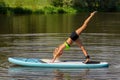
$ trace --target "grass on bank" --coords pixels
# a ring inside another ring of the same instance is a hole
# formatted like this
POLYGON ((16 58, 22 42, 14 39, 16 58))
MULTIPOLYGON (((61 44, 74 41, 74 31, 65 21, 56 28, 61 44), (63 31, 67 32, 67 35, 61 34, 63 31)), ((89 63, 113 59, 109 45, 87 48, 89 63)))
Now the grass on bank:
POLYGON ((47 6, 39 9, 33 10, 29 8, 15 7, 14 8, 8 7, 1 7, 0 9, 0 13, 5 14, 48 14, 61 13, 76 13, 77 11, 77 10, 71 7, 57 7, 51 6, 47 6))
POLYGON ((33 13, 38 14, 46 14, 61 13, 76 13, 77 12, 76 9, 75 9, 71 7, 56 7, 51 5, 51 0, 4 0, 0 1, 0 14, 35 14, 33 13))
MULTIPOLYGON (((79 2, 75 1, 76 3, 75 5, 74 3, 74 7, 69 1, 73 1, 75 0, 63 0, 65 2, 60 3, 62 0, 0 0, 0 14, 5 14, 9 15, 14 14, 47 14, 62 13, 71 13, 86 12, 95 10, 103 12, 107 12, 108 11, 112 12, 116 11, 120 11, 120 7, 119 4, 114 7, 114 5, 112 8, 112 4, 109 5, 108 3, 107 5, 101 4, 104 6, 100 7, 100 4, 96 3, 91 4, 93 5, 93 6, 90 7, 85 5, 85 1, 83 0, 79 0, 79 2), (97 4, 97 6, 94 6, 95 5, 93 4, 97 4), (53 1, 54 1, 55 4, 53 4, 53 1), (62 7, 61 5, 62 3, 62 7), (79 7, 78 5, 79 3, 79 7)), ((112 3, 113 0, 110 1, 112 3)), ((105 1, 100 1, 103 2, 105 1)))
POLYGON ((34 13, 38 13, 39 14, 40 13, 47 14, 60 13, 76 13, 77 12, 74 8, 70 7, 58 7, 50 6, 46 6, 46 7, 39 9, 33 12, 34 13))

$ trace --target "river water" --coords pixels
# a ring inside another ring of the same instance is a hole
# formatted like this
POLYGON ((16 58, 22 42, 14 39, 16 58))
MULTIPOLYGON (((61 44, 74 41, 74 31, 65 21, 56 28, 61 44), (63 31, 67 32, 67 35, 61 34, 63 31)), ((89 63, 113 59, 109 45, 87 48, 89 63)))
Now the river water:
MULTIPOLYGON (((65 41, 73 30, 77 29, 83 22, 88 15, 88 13, 82 13, 80 14, 64 14, 56 15, 58 14, 52 15, 16 15, 10 16, 0 15, 0 68, 0 80, 120 80, 120 29, 119 24, 120 26, 120 13, 97 13, 91 21, 85 31, 80 35, 80 39, 82 40, 83 44, 91 57, 91 60, 98 61, 104 61, 109 63, 110 64, 109 68, 87 69, 59 69, 39 68, 35 68, 25 67, 15 66, 15 65, 8 62, 8 57, 25 57, 30 58, 28 57, 41 58, 47 58, 51 59, 54 48, 65 41)), ((84 56, 81 50, 77 47, 75 43, 74 43, 70 49, 71 50, 65 51, 61 57, 61 60, 78 60, 85 61, 84 56)))

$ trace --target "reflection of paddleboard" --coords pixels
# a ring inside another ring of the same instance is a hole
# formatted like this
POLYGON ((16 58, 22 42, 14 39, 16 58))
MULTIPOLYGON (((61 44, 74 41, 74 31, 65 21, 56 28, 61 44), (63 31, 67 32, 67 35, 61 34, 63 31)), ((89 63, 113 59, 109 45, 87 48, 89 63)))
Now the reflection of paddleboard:
POLYGON ((12 58, 8 58, 8 61, 14 64, 22 66, 33 67, 48 68, 70 68, 68 69, 73 68, 104 68, 109 66, 110 65, 106 62, 98 62, 92 61, 86 64, 80 61, 57 61, 53 63, 50 63, 51 60, 49 59, 45 59, 31 58, 26 58, 14 57, 10 57, 12 58))

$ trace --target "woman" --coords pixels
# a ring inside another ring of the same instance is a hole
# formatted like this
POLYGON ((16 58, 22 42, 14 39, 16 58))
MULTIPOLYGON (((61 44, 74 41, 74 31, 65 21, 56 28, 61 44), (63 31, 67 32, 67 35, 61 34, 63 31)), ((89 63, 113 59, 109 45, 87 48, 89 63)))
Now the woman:
POLYGON ((73 32, 71 34, 69 38, 62 44, 57 48, 56 47, 53 53, 53 58, 51 62, 53 62, 61 56, 59 55, 62 55, 64 49, 66 48, 66 49, 70 48, 70 47, 74 41, 80 48, 81 48, 85 56, 86 60, 84 63, 87 63, 90 59, 90 57, 82 44, 80 38, 79 40, 79 36, 86 27, 87 27, 88 23, 97 11, 93 11, 95 12, 92 12, 88 18, 84 21, 83 25, 73 32))

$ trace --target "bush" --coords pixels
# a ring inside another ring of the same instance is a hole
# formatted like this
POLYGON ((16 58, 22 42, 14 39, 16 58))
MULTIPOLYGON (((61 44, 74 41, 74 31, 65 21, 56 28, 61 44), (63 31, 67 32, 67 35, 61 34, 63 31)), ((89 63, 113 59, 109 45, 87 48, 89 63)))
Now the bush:
POLYGON ((44 14, 45 13, 43 9, 39 9, 33 12, 36 14, 44 14))
POLYGON ((52 0, 52 5, 56 7, 71 7, 73 4, 73 0, 52 0))
POLYGON ((55 7, 51 6, 46 6, 48 7, 44 7, 45 14, 46 13, 50 13, 48 14, 56 13, 55 7))
POLYGON ((66 11, 62 8, 58 8, 57 11, 59 13, 66 13, 66 11))
POLYGON ((7 8, 5 3, 4 2, 0 2, 0 13, 2 14, 6 14, 7 12, 7 8))
POLYGON ((13 9, 13 13, 16 14, 32 14, 32 10, 28 9, 24 9, 20 7, 17 7, 13 9))
POLYGON ((62 7, 63 5, 63 0, 52 0, 52 3, 51 4, 56 7, 62 7))

